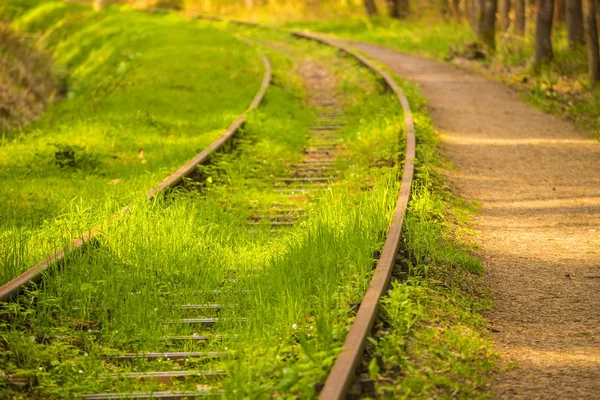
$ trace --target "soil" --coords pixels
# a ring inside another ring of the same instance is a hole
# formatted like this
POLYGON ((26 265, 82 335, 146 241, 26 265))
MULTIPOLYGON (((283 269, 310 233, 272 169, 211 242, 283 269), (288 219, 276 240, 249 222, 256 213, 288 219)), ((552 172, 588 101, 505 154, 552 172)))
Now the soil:
POLYGON ((59 96, 64 95, 65 88, 60 85, 58 77, 54 70, 51 57, 37 50, 27 43, 16 33, 10 30, 7 26, 0 24, 0 73, 0 134, 26 125, 41 116, 45 109, 49 105, 59 96))
POLYGON ((569 123, 531 108, 520 99, 517 93, 503 85, 434 61, 416 58, 376 45, 353 43, 356 48, 391 68, 395 73, 418 84, 429 103, 431 117, 443 136, 443 153, 457 168, 447 174, 460 196, 481 202, 481 214, 473 221, 480 234, 478 251, 487 269, 485 280, 493 292, 494 307, 487 315, 493 340, 507 368, 498 374, 492 389, 495 397, 501 399, 600 399, 600 144, 592 140, 569 123))

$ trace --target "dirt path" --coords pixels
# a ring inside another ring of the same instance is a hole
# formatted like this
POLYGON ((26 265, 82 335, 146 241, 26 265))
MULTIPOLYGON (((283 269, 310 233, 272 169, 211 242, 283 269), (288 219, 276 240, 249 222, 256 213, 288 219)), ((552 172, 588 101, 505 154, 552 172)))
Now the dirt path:
POLYGON ((371 57, 389 66, 398 74, 419 84, 430 105, 431 117, 443 135, 444 153, 459 169, 450 176, 461 196, 482 202, 482 214, 474 222, 480 232, 481 254, 488 271, 486 279, 493 291, 495 305, 489 316, 497 349, 508 362, 517 361, 517 367, 498 376, 494 390, 497 398, 516 399, 600 399, 600 143, 589 140, 568 123, 528 107, 516 94, 504 86, 461 71, 451 66, 407 56, 375 45, 353 44, 371 57))

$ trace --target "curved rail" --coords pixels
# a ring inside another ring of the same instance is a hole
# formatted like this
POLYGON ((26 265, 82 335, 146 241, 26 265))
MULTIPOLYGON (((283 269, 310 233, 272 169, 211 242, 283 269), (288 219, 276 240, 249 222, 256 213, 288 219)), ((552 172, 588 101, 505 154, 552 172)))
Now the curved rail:
MULTIPOLYGON (((271 81, 272 69, 269 59, 265 55, 261 54, 265 70, 260 88, 249 106, 228 128, 225 133, 213 142, 205 149, 184 165, 153 188, 147 194, 147 198, 151 200, 161 193, 170 188, 177 186, 185 177, 190 175, 198 165, 205 163, 213 153, 217 151, 233 137, 244 123, 249 112, 254 109, 260 104, 271 81)), ((66 249, 62 249, 58 251, 0 287, 0 302, 6 302, 28 285, 40 281, 44 272, 54 265, 64 260, 67 254, 81 248, 91 240, 99 236, 101 232, 101 226, 96 226, 82 236, 70 242, 66 249)), ((131 207, 126 205, 113 219, 125 214, 131 207)), ((248 41, 240 40, 246 44, 251 45, 248 41)))
POLYGON ((416 140, 414 130, 414 123, 409 103, 402 90, 388 73, 384 71, 362 55, 340 42, 310 33, 295 31, 291 33, 297 37, 314 40, 339 49, 353 56, 368 68, 379 74, 396 95, 403 109, 406 132, 406 150, 402 180, 392 222, 385 243, 369 286, 362 301, 350 330, 345 339, 342 352, 338 356, 321 392, 318 399, 325 400, 340 399, 344 398, 355 376, 355 372, 361 361, 369 333, 372 329, 377 314, 379 301, 387 289, 400 245, 403 222, 409 201, 414 173, 414 160, 416 152, 416 140))
MULTIPOLYGON (((358 310, 354 321, 348 334, 345 339, 342 351, 338 356, 319 396, 320 400, 343 399, 350 387, 355 376, 355 372, 362 359, 368 336, 371 331, 376 318, 380 299, 388 288, 390 279, 401 241, 401 236, 404 218, 409 202, 414 174, 414 160, 416 156, 416 139, 414 131, 414 122, 409 102, 402 90, 390 75, 361 54, 347 46, 342 41, 329 38, 309 32, 293 31, 290 33, 296 37, 316 41, 331 47, 339 49, 351 55, 368 68, 378 74, 395 94, 403 108, 406 133, 406 149, 403 174, 391 225, 379 259, 368 288, 358 310)), ((265 26, 251 22, 224 18, 216 16, 199 15, 198 18, 216 21, 222 21, 247 26, 271 29, 282 32, 279 28, 265 26)))

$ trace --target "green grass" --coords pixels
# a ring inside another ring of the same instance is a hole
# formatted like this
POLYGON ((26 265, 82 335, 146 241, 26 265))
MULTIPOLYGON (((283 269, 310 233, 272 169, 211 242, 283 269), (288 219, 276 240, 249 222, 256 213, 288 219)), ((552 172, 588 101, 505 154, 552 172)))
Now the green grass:
MULTIPOLYGON (((234 149, 215 158, 213 164, 203 167, 202 193, 182 190, 148 203, 132 183, 128 193, 133 205, 131 214, 104 228, 105 234, 85 254, 72 254, 67 265, 49 272, 44 282, 2 309, 0 328, 1 369, 9 376, 19 376, 37 384, 25 395, 30 398, 69 398, 86 392, 165 389, 156 384, 100 376, 113 370, 100 357, 125 351, 218 350, 230 352, 223 360, 188 360, 182 367, 167 359, 153 364, 141 362, 118 367, 117 373, 178 368, 225 369, 229 374, 223 378, 178 382, 174 388, 193 389, 204 383, 223 389, 230 398, 298 397, 312 399, 334 361, 353 317, 353 304, 359 302, 368 283, 374 263, 373 253, 381 248, 397 194, 399 169, 394 163, 404 150, 396 129, 401 119, 394 95, 381 90, 373 76, 348 59, 338 58, 333 50, 270 32, 219 25, 199 27, 231 39, 231 33, 252 38, 269 54, 275 68, 274 85, 268 89, 264 104, 251 115, 234 149), (344 126, 338 142, 343 150, 335 166, 343 179, 309 202, 300 202, 309 218, 279 235, 271 235, 269 226, 246 229, 247 218, 257 209, 270 210, 272 202, 281 201, 271 177, 286 175, 289 165, 300 160, 316 110, 308 105, 297 67, 306 63, 326 63, 339 78, 336 89, 345 100, 344 126), (177 308, 178 304, 233 303, 237 307, 221 311, 222 320, 210 331, 164 321, 196 315, 177 308), (228 339, 200 345, 189 342, 177 345, 160 339, 165 335, 189 335, 195 332, 223 334, 228 339), (214 289, 226 290, 222 297, 212 297, 214 289), (230 319, 243 314, 245 321, 230 319)), ((486 398, 484 389, 496 365, 481 313, 490 302, 476 278, 482 271, 481 263, 470 254, 473 246, 468 221, 473 210, 446 190, 439 172, 436 135, 416 88, 403 82, 415 114, 419 143, 415 191, 406 220, 404 240, 411 274, 407 284, 396 284, 383 303, 384 318, 370 352, 379 356, 368 366, 382 398, 486 398)), ((91 206, 82 201, 68 203, 72 210, 61 218, 50 217, 41 228, 58 227, 70 232, 81 228, 83 221, 109 214, 117 205, 108 195, 91 206)), ((149 24, 172 24, 165 32, 182 29, 177 17, 152 17, 126 12, 111 11, 91 18, 139 18, 149 24)), ((11 254, 25 254, 29 248, 27 225, 25 234, 9 236, 11 254)), ((9 396, 16 394, 10 387, 0 385, 0 395, 9 396)), ((97 162, 85 153, 80 165, 97 162)), ((426 36, 405 45, 414 47, 419 40, 430 43, 426 36)), ((123 132, 123 137, 131 137, 132 130, 123 132)), ((98 143, 98 153, 107 143, 98 143)), ((127 95, 118 100, 127 104, 127 95)))
MULTIPOLYGON (((4 307, 0 336, 1 368, 8 375, 35 378, 38 383, 27 395, 33 398, 69 398, 81 393, 109 390, 150 390, 159 386, 121 379, 100 378, 111 369, 100 359, 102 355, 133 351, 196 350, 227 350, 230 355, 219 361, 188 361, 184 367, 227 369, 228 376, 211 383, 233 398, 276 396, 310 398, 316 396, 315 384, 323 380, 336 355, 353 316, 351 304, 359 302, 371 276, 374 252, 382 246, 397 194, 399 167, 394 163, 402 151, 397 130, 401 120, 398 103, 391 93, 382 91, 374 77, 350 59, 338 57, 334 50, 309 42, 302 42, 279 34, 240 29, 235 31, 264 45, 275 67, 274 84, 267 92, 264 105, 252 113, 232 152, 219 155, 212 164, 203 168, 205 179, 202 193, 179 191, 151 202, 135 201, 131 213, 115 225, 107 225, 97 245, 84 254, 73 254, 68 265, 50 272, 42 285, 19 297, 19 302, 4 307), (297 67, 313 64, 327 65, 339 79, 334 89, 344 101, 344 127, 339 136, 340 155, 335 166, 342 179, 309 201, 288 201, 307 210, 308 219, 275 236, 268 226, 246 227, 247 218, 256 209, 271 209, 273 202, 282 200, 271 177, 289 174, 289 165, 299 160, 307 143, 308 128, 314 123, 315 109, 307 104, 305 91, 297 67), (164 322, 190 314, 176 305, 209 303, 236 304, 219 315, 223 318, 211 332, 230 338, 203 346, 188 342, 176 346, 160 339, 165 335, 189 335, 202 329, 164 322), (227 291, 218 298, 211 297, 215 288, 227 291), (227 320, 241 314, 247 321, 227 320)), ((180 368, 171 361, 164 360, 154 365, 142 362, 120 368, 116 371, 180 368)), ((194 388, 198 381, 183 381, 175 387, 194 388)), ((13 395, 9 388, 0 389, 0 394, 13 395)))
MULTIPOLYGON (((521 92, 525 101, 537 108, 570 120, 587 129, 597 138, 600 134, 600 91, 589 87, 585 48, 572 49, 569 45, 565 28, 559 25, 553 33, 554 61, 543 68, 539 75, 532 72, 532 64, 534 53, 534 29, 530 30, 524 38, 510 34, 497 34, 497 52, 489 59, 482 62, 460 63, 464 67, 471 68, 493 79, 500 80, 512 86, 521 92)), ((475 36, 471 27, 465 23, 461 24, 436 20, 418 20, 396 21, 386 18, 349 17, 342 20, 335 19, 302 23, 296 22, 286 25, 295 28, 305 28, 342 37, 381 44, 402 51, 440 60, 447 58, 452 51, 460 51, 468 43, 475 42, 475 36)))
POLYGON ((476 212, 475 207, 457 198, 448 188, 440 171, 448 166, 440 161, 437 150, 438 142, 437 135, 427 114, 424 101, 415 86, 401 82, 412 106, 418 143, 416 171, 413 194, 405 221, 404 250, 409 269, 409 279, 404 283, 394 283, 387 296, 382 301, 382 315, 369 352, 373 358, 368 370, 375 380, 378 398, 428 398, 490 398, 488 387, 497 368, 495 355, 482 312, 490 306, 489 294, 484 290, 479 276, 484 273, 481 261, 473 256, 473 233, 468 219, 476 212))
POLYGON ((354 39, 386 45, 401 51, 414 53, 431 58, 442 59, 448 55, 449 48, 475 39, 474 33, 467 25, 448 22, 438 22, 432 23, 416 20, 409 20, 401 21, 383 17, 369 19, 365 17, 349 17, 344 19, 308 22, 296 22, 288 24, 289 28, 300 29, 307 29, 339 36, 345 38, 354 39))
POLYGON ((513 35, 498 36, 498 52, 494 59, 481 65, 474 64, 475 69, 481 72, 486 76, 506 83, 521 91, 523 98, 531 105, 544 111, 572 121, 588 130, 597 138, 600 134, 600 90, 589 87, 586 50, 583 46, 573 49, 569 45, 567 33, 564 27, 559 26, 554 30, 553 37, 554 59, 552 63, 544 66, 538 75, 532 71, 532 62, 534 55, 534 31, 530 30, 524 39, 513 35))
POLYGON ((13 28, 37 37, 37 45, 54 56, 56 66, 67 73, 67 90, 64 100, 49 108, 42 119, 26 128, 6 133, 0 140, 0 199, 0 284, 62 246, 64 242, 78 235, 142 192, 151 188, 208 145, 247 107, 258 89, 263 75, 262 61, 256 51, 227 33, 207 23, 190 21, 174 15, 158 18, 133 11, 113 9, 94 14, 88 7, 57 2, 43 2, 37 7, 24 11, 12 22, 13 28))

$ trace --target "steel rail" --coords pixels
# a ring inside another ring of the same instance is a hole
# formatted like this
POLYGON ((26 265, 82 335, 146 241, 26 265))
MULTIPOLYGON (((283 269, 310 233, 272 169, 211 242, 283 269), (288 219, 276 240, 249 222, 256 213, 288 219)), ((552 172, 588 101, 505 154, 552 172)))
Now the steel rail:
POLYGON ((368 68, 380 75, 395 94, 403 108, 406 133, 406 149, 403 174, 398 198, 389 231, 371 281, 360 305, 350 330, 345 339, 341 353, 339 354, 320 394, 319 399, 324 400, 343 399, 350 388, 363 355, 367 340, 376 318, 380 299, 388 288, 390 279, 400 245, 403 223, 409 201, 414 173, 414 161, 416 154, 416 140, 414 130, 414 123, 409 102, 402 90, 389 74, 362 55, 341 42, 310 33, 295 31, 291 33, 297 37, 313 40, 339 49, 353 56, 368 68))
MULTIPOLYGON (((389 231, 370 283, 357 312, 355 319, 344 341, 343 349, 336 359, 333 367, 328 376, 319 396, 319 400, 344 399, 356 375, 356 371, 362 359, 368 337, 376 319, 380 300, 387 290, 400 246, 403 223, 411 193, 412 184, 414 175, 414 160, 416 156, 416 139, 414 129, 414 122, 409 102, 403 91, 389 74, 357 51, 346 45, 340 40, 333 39, 307 31, 291 31, 292 36, 315 41, 343 51, 352 56, 366 67, 380 76, 396 96, 403 110, 406 135, 406 146, 403 173, 398 197, 389 231)), ((196 18, 226 22, 253 27, 269 29, 281 32, 286 32, 278 28, 266 26, 250 22, 213 16, 200 15, 196 18)))
MULTIPOLYGON (((262 100, 271 82, 272 74, 272 68, 268 57, 261 52, 261 56, 265 69, 260 88, 249 106, 227 129, 219 138, 214 141, 205 149, 188 162, 149 191, 146 196, 148 200, 154 199, 161 193, 180 184, 184 178, 194 172, 197 166, 207 162, 212 155, 230 141, 243 125, 250 111, 258 107, 262 100)), ((67 255, 78 249, 82 248, 93 239, 99 237, 102 232, 102 224, 91 229, 82 236, 71 241, 66 248, 60 250, 46 258, 0 287, 0 302, 6 302, 19 293, 25 287, 42 279, 44 272, 53 266, 64 261, 67 255)), ((127 206, 109 220, 112 221, 127 213, 131 206, 127 206)), ((253 45, 248 40, 239 40, 246 44, 253 45)))
MULTIPOLYGON (((291 31, 292 35, 298 38, 309 39, 341 50, 352 56, 369 69, 378 74, 395 94, 404 112, 404 121, 406 133, 406 148, 403 174, 395 209, 386 240, 370 283, 357 312, 355 319, 344 341, 343 347, 334 364, 319 395, 320 400, 344 399, 355 377, 363 355, 367 340, 376 319, 380 300, 387 290, 400 245, 403 223, 409 201, 414 173, 414 161, 416 150, 416 142, 414 130, 414 123, 409 103, 402 90, 389 74, 365 57, 342 42, 309 32, 291 31)), ((250 106, 230 127, 222 136, 182 167, 148 192, 147 197, 151 199, 168 188, 175 186, 192 173, 196 166, 207 161, 211 154, 218 150, 233 137, 235 133, 242 125, 248 112, 259 104, 270 81, 271 75, 271 68, 267 58, 263 56, 267 68, 261 89, 250 106)), ((25 285, 41 277, 43 271, 51 265, 61 261, 66 255, 65 251, 61 250, 0 288, 0 301, 5 301, 21 289, 25 285), (9 283, 17 287, 7 293, 9 283), (20 278, 22 282, 15 282, 20 278)), ((217 21, 222 21, 259 28, 271 29, 284 32, 280 29, 249 22, 202 15, 195 18, 217 21)), ((69 252, 83 245, 99 233, 99 228, 95 228, 87 234, 71 243, 67 250, 69 252)), ((187 395, 192 397, 195 392, 187 395)))

